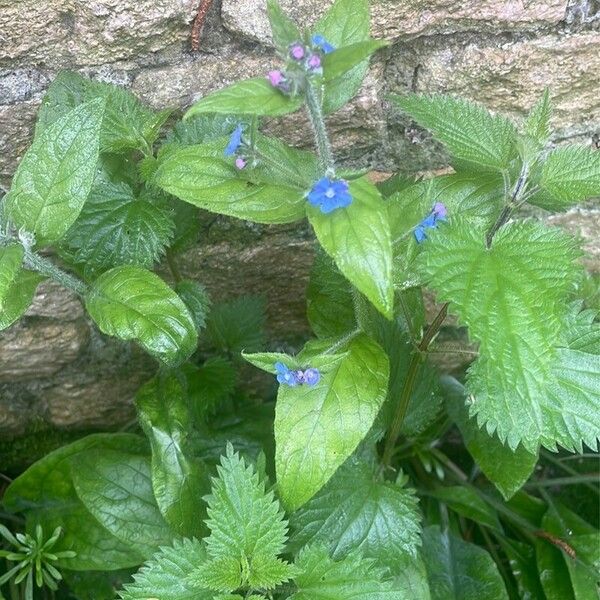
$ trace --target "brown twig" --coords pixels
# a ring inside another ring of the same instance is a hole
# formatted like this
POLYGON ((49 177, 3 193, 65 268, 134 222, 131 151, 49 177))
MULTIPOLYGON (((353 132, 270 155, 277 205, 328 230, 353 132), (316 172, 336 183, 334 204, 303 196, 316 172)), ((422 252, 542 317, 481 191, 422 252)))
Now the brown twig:
POLYGON ((208 12, 214 0, 201 0, 199 6, 198 11, 194 20, 191 33, 191 47, 194 52, 198 52, 200 45, 200 38, 203 26, 206 20, 208 12))

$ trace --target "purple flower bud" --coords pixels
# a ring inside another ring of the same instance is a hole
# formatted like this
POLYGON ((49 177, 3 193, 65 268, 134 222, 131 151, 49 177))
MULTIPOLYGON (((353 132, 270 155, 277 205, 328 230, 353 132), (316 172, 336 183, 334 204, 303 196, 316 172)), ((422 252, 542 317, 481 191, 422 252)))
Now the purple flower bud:
POLYGON ((446 218, 447 214, 447 210, 446 206, 442 203, 439 202, 434 205, 432 212, 436 217, 438 219, 443 220, 446 218))
POLYGON ((306 384, 310 386, 314 386, 320 381, 321 375, 318 369, 314 368, 310 368, 305 370, 303 375, 303 379, 306 384))
POLYGON ((284 83, 285 79, 284 75, 281 71, 277 70, 273 70, 268 73, 267 78, 273 87, 279 87, 284 83))
POLYGON ((305 48, 299 43, 295 43, 290 46, 290 56, 295 60, 300 60, 304 58, 305 54, 305 48))
POLYGON ((238 157, 235 161, 235 166, 240 170, 244 169, 247 163, 246 159, 242 157, 238 157))
POLYGON ((321 68, 321 57, 317 54, 312 54, 309 58, 307 62, 308 67, 312 70, 316 70, 320 68, 321 68))

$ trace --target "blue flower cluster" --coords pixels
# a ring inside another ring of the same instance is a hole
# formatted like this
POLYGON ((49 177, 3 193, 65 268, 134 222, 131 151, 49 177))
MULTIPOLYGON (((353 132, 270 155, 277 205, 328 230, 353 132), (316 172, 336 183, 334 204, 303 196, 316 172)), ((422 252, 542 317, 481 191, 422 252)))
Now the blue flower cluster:
POLYGON ((239 151, 243 144, 242 135, 243 137, 243 127, 240 123, 232 133, 228 143, 224 151, 225 156, 236 156, 235 164, 237 168, 241 170, 246 166, 247 162, 246 158, 239 153, 239 151))
POLYGON ((305 370, 292 370, 279 361, 275 365, 277 376, 277 381, 281 384, 287 385, 291 387, 304 384, 311 386, 315 385, 320 381, 321 375, 318 369, 314 368, 309 368, 305 370))
POLYGON ((349 206, 352 202, 352 196, 349 191, 348 181, 331 179, 328 177, 324 177, 315 183, 312 189, 307 195, 307 199, 312 205, 320 208, 321 212, 327 214, 339 208, 343 208, 349 206))
POLYGON ((314 34, 312 37, 312 42, 314 46, 321 50, 324 54, 328 54, 334 51, 335 47, 330 44, 324 37, 323 35, 319 34, 314 34))
POLYGON ((414 228, 414 235, 417 243, 420 243, 427 238, 426 229, 432 228, 436 228, 439 221, 446 221, 447 209, 443 203, 436 203, 428 215, 414 228))

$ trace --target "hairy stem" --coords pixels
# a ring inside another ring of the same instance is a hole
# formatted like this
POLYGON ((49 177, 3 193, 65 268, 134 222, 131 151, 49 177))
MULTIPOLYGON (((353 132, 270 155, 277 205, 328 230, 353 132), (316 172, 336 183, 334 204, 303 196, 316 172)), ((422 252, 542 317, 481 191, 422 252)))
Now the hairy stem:
POLYGON ((385 469, 389 466, 407 411, 418 373, 419 368, 422 359, 421 354, 427 350, 431 342, 439 330, 446 317, 448 308, 447 302, 442 307, 432 323, 430 324, 416 350, 412 355, 405 381, 387 437, 382 458, 382 468, 385 469))
POLYGON ((334 159, 329 138, 327 132, 320 97, 312 81, 307 80, 305 92, 308 114, 314 131, 316 144, 320 160, 320 165, 327 175, 333 176, 335 173, 335 168, 334 159))
POLYGON ((87 287, 82 281, 70 274, 64 271, 58 267, 48 259, 36 253, 25 247, 25 251, 23 263, 25 267, 48 277, 65 287, 73 291, 81 296, 86 295, 87 287))

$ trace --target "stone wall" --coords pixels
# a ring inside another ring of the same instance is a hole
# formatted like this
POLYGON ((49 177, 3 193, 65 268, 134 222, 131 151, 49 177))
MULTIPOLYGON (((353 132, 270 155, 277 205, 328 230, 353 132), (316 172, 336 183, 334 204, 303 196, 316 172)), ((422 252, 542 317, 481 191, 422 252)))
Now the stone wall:
MULTIPOLYGON (((521 118, 548 84, 556 107, 557 141, 571 139, 587 144, 600 129, 600 2, 593 0, 372 0, 373 35, 392 41, 392 45, 375 59, 361 91, 351 104, 332 116, 329 124, 338 155, 349 164, 369 165, 380 170, 420 171, 445 165, 445 156, 422 132, 385 104, 385 95, 409 90, 453 92, 483 102, 491 109, 521 118)), ((5 187, 29 142, 38 105, 45 90, 58 71, 68 69, 131 88, 144 101, 157 108, 168 106, 183 108, 210 91, 240 78, 263 74, 274 61, 263 0, 213 0, 197 53, 190 49, 190 31, 198 0, 0 0, 0 186, 5 187)), ((152 372, 153 365, 137 351, 102 337, 89 326, 77 299, 50 283, 42 285, 35 303, 24 320, 0 336, 0 441, 46 428, 77 430, 118 427, 133 417, 131 399, 137 386, 152 372)), ((265 294, 269 301, 270 334, 277 340, 305 332, 302 298, 313 245, 305 230, 294 227, 261 228, 219 219, 207 227, 202 245, 182 258, 183 273, 207 282, 217 300, 239 294, 241 289, 265 294)), ((600 212, 590 206, 556 218, 556 222, 588 238, 588 267, 600 271, 598 241, 600 212)), ((331 0, 282 0, 283 7, 305 25, 314 20, 331 4, 331 0)), ((269 129, 304 147, 311 143, 305 119, 299 114, 284 124, 273 122, 269 129)))

